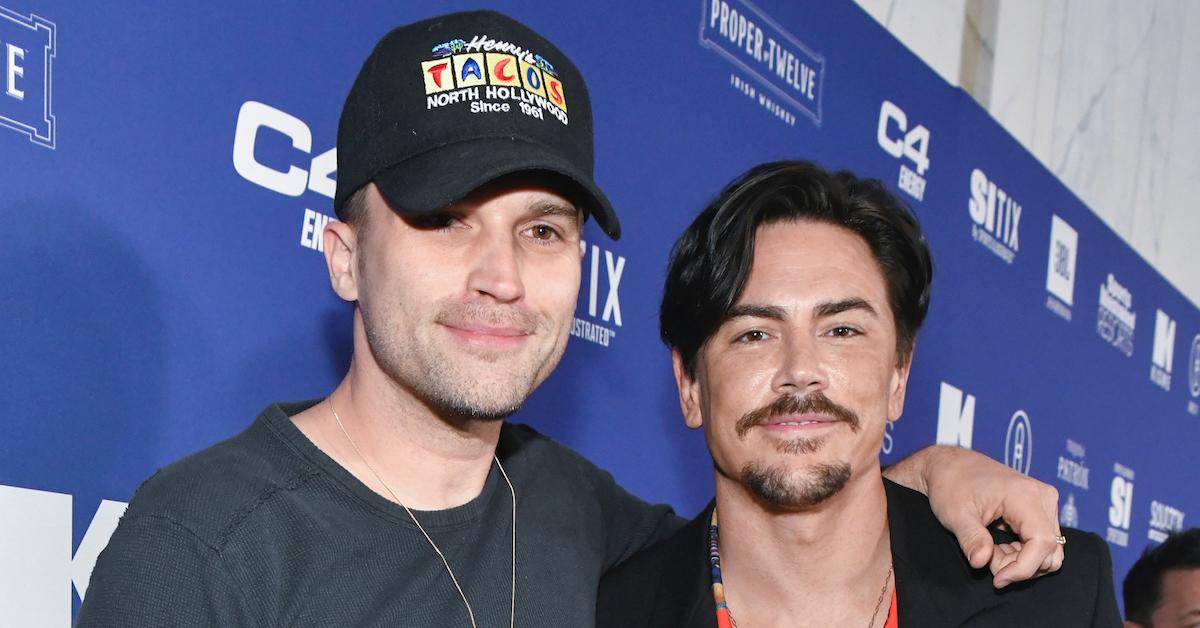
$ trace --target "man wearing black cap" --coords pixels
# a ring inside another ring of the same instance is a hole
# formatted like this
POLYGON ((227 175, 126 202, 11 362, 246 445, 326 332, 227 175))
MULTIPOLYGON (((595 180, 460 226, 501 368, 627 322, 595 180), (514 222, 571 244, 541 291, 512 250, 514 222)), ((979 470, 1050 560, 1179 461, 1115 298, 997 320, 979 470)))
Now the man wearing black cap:
MULTIPOLYGON (((580 280, 580 232, 586 215, 615 239, 621 232, 611 206, 592 180, 592 123, 588 96, 580 73, 557 48, 526 27, 492 11, 438 17, 393 30, 375 47, 350 91, 339 123, 336 209, 341 220, 325 228, 325 253, 333 289, 355 304, 352 363, 342 383, 324 400, 270 405, 244 433, 161 470, 140 488, 96 566, 79 617, 79 625, 590 626, 600 574, 681 524, 667 509, 642 503, 580 456, 523 426, 503 422, 551 372, 564 351, 580 280)), ((974 521, 965 505, 949 518, 974 521)), ((941 474, 944 482, 964 469, 973 460, 941 474)), ((1035 512, 1043 506, 1035 497, 1024 504, 1035 512)), ((1049 555, 1032 557, 1028 574, 1049 555)), ((1031 514, 1029 527, 1047 524, 1031 514)))

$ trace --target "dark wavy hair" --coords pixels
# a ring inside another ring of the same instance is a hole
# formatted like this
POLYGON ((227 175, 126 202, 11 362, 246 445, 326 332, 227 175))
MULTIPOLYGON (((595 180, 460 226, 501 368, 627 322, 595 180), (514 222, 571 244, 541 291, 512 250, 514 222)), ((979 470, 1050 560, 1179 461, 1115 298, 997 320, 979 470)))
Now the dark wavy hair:
POLYGON ((830 172, 808 161, 777 161, 756 166, 726 186, 677 240, 671 253, 660 311, 660 336, 667 345, 681 354, 684 370, 693 377, 700 349, 721 325, 743 292, 753 261, 757 228, 782 221, 807 220, 840 226, 860 236, 868 245, 884 277, 896 326, 898 364, 904 364, 910 357, 915 337, 927 313, 931 295, 932 261, 928 246, 912 211, 878 180, 859 177, 848 171, 830 172))
POLYGON ((1148 628, 1152 628, 1152 614, 1161 602, 1162 577, 1167 571, 1200 569, 1200 528, 1191 528, 1184 531, 1173 533, 1160 545, 1146 549, 1127 574, 1123 583, 1123 591, 1126 619, 1148 628))

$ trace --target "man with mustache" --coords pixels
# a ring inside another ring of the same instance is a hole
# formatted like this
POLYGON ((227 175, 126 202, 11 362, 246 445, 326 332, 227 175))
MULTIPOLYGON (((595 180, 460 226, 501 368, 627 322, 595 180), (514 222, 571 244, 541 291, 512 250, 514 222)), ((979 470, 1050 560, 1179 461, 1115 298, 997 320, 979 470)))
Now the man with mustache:
POLYGON ((930 252, 913 214, 879 182, 845 172, 829 173, 808 162, 776 162, 758 166, 727 186, 679 238, 671 255, 661 309, 661 334, 671 351, 685 424, 703 429, 714 462, 716 498, 704 512, 665 542, 638 554, 604 577, 598 601, 598 626, 642 627, 967 626, 1119 626, 1107 545, 1096 535, 1068 529, 1057 540, 1070 548, 1060 573, 1003 591, 994 587, 1002 578, 972 567, 934 516, 926 497, 882 478, 879 456, 886 424, 901 417, 916 335, 929 306, 932 271, 930 252))
MULTIPOLYGON (((323 237, 331 287, 354 304, 352 363, 340 385, 323 400, 270 405, 244 433, 164 469, 139 489, 96 567, 79 616, 79 625, 588 626, 593 622, 596 586, 602 573, 683 523, 665 507, 649 505, 618 487, 609 474, 529 428, 503 422, 551 372, 565 349, 579 288, 582 222, 589 215, 613 239, 621 233, 615 213, 592 178, 592 125, 588 95, 577 69, 555 46, 525 26, 495 12, 480 11, 433 18, 396 29, 383 38, 365 62, 348 97, 339 123, 336 210, 341 221, 328 224, 323 237), (542 115, 535 116, 488 95, 524 90, 542 115)), ((959 530, 973 556, 986 562, 993 547, 975 533, 1000 514, 1026 521, 1033 543, 1006 572, 1020 579, 1057 560, 1044 542, 1055 529, 1052 493, 973 453, 934 452, 910 465, 909 482, 922 485, 921 471, 940 455, 958 462, 937 465, 946 520, 959 530)))

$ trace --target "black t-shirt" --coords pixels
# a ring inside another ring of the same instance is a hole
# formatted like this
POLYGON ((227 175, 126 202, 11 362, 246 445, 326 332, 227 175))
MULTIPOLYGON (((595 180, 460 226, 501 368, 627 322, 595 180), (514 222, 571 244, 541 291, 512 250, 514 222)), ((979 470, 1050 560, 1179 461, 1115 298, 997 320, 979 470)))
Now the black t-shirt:
MULTIPOLYGON (((469 626, 466 609, 439 558, 403 509, 373 492, 312 444, 288 418, 316 402, 270 405, 244 433, 162 469, 139 488, 95 568, 77 620, 77 626, 469 626)), ((523 425, 504 425, 497 452, 517 492, 516 625, 524 627, 591 627, 599 575, 640 549, 669 534, 682 523, 666 507, 649 505, 617 486, 612 477, 576 453, 523 425)), ((480 495, 462 506, 438 511, 414 512, 453 568, 481 627, 509 626, 512 520, 511 494, 494 464, 480 495)))

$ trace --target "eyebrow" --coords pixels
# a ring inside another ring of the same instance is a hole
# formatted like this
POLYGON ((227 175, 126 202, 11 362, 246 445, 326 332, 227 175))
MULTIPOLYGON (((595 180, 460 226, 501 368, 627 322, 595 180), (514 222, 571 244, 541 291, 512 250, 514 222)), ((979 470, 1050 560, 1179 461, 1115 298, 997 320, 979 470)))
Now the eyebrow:
POLYGON ((529 214, 535 216, 558 216, 565 217, 577 222, 579 221, 581 212, 580 208, 556 202, 543 200, 533 203, 529 209, 529 214))
POLYGON ((821 318, 831 316, 854 310, 860 310, 878 318, 878 313, 872 305, 864 299, 855 297, 834 301, 824 302, 813 307, 814 317, 821 318))
POLYGON ((741 304, 731 308, 725 317, 726 321, 744 317, 772 319, 773 320, 785 320, 786 316, 785 312, 782 308, 777 306, 750 304, 741 304))
MULTIPOLYGON (((813 311, 814 318, 823 318, 854 310, 860 310, 877 317, 878 313, 870 303, 862 298, 853 297, 839 300, 823 302, 814 306, 813 311)), ((756 304, 740 304, 731 308, 724 318, 725 321, 746 317, 751 318, 761 318, 782 321, 787 318, 785 310, 779 306, 756 304)))

